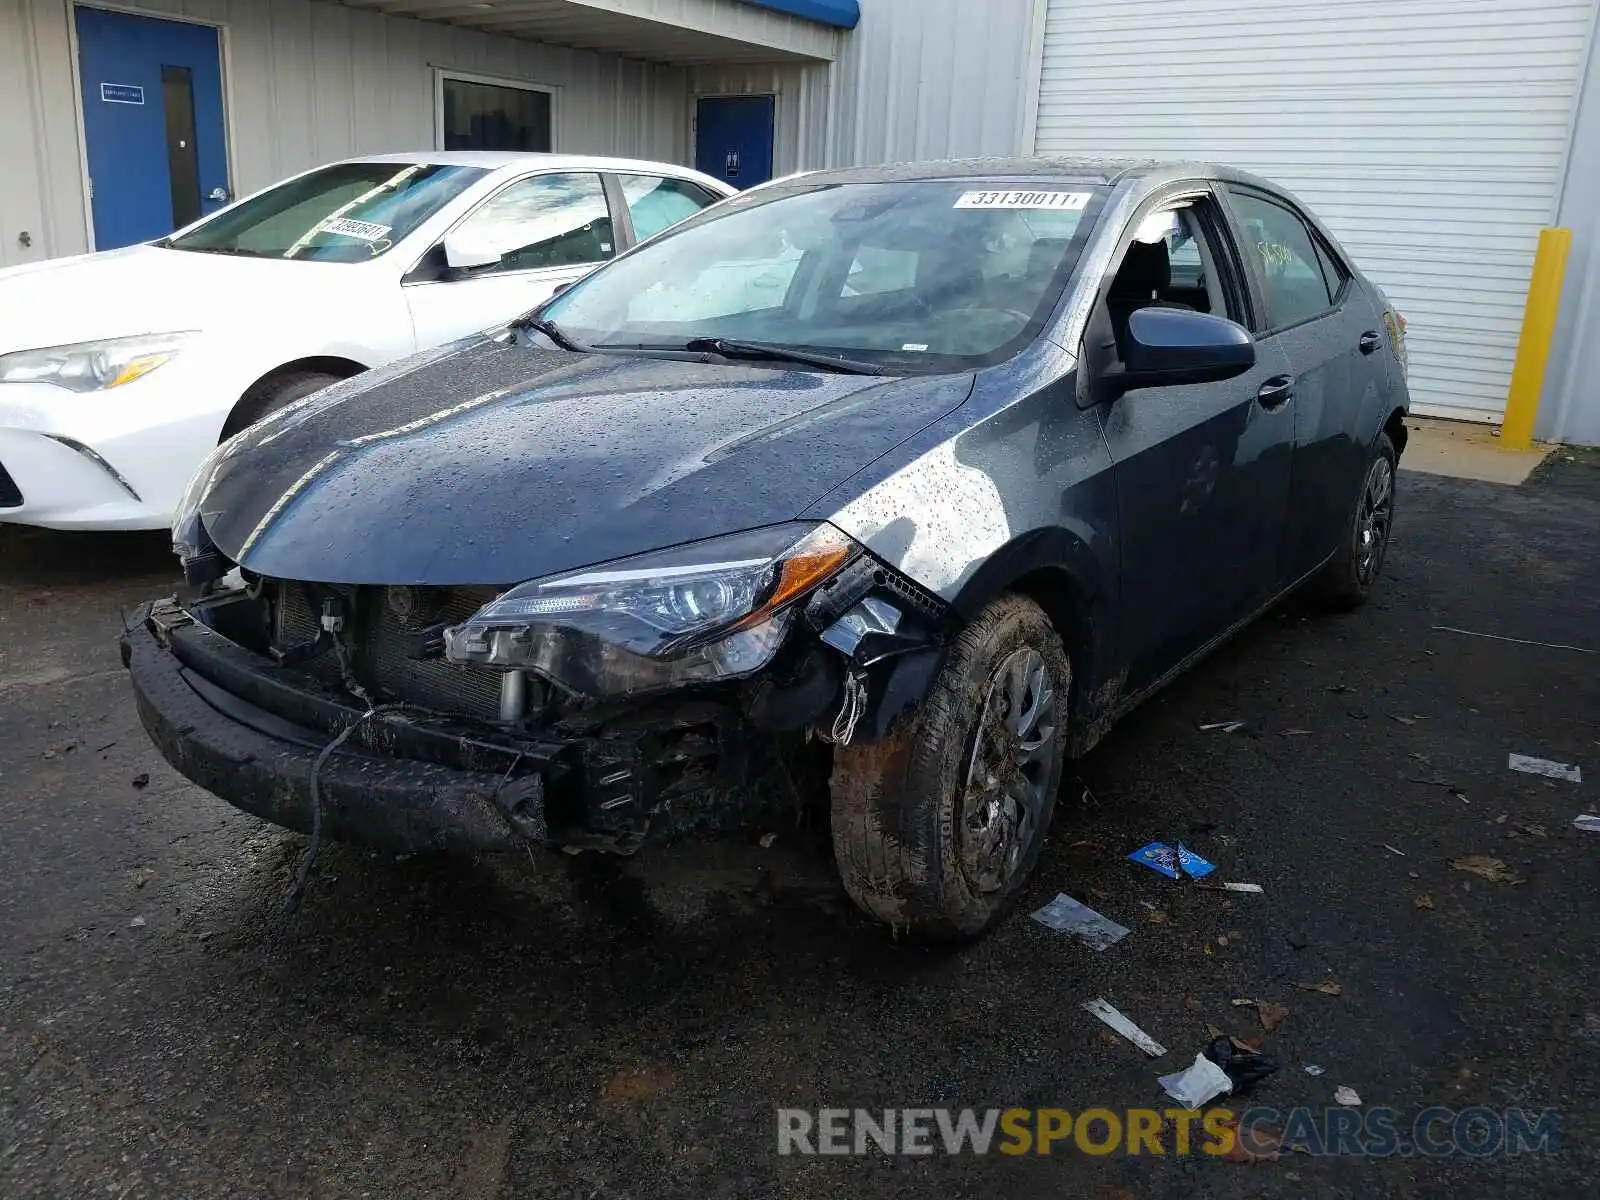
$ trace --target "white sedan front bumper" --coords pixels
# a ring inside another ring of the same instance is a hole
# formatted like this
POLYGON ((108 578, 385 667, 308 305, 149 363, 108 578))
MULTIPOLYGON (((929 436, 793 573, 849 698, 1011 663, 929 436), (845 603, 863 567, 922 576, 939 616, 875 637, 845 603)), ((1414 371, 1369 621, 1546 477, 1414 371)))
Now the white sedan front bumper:
POLYGON ((13 483, 9 489, 0 475, 0 521, 65 530, 133 530, 166 528, 186 482, 203 457, 216 445, 233 399, 226 388, 209 387, 200 363, 179 358, 139 380, 109 391, 79 394, 47 384, 0 384, 0 466, 13 483))

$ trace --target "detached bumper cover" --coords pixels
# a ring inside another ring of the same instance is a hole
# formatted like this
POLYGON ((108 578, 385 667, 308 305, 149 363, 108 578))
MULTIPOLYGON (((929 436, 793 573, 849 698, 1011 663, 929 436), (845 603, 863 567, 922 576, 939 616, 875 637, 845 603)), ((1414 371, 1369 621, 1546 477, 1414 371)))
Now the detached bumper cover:
MULTIPOLYGON (((140 719, 165 758, 186 777, 243 810, 290 829, 309 833, 312 824, 311 781, 320 746, 304 744, 312 738, 331 739, 319 733, 295 741, 296 728, 273 714, 230 697, 226 714, 206 699, 202 692, 219 693, 158 641, 148 624, 149 608, 143 608, 122 638, 123 658, 130 671, 140 719), (260 729, 280 725, 285 736, 270 736, 260 729), (253 715, 249 725, 231 713, 253 715)), ((327 759, 318 777, 326 836, 399 850, 487 851, 509 849, 538 839, 545 829, 541 781, 536 775, 505 786, 505 773, 470 771, 418 760, 390 758, 342 748, 327 759)), ((381 715, 368 723, 381 730, 381 715)))

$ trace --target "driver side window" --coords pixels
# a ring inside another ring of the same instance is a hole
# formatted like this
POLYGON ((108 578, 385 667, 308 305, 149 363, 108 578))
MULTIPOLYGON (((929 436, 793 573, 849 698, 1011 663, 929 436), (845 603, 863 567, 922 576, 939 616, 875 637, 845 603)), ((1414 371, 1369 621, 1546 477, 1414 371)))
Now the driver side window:
POLYGON ((1146 307, 1176 308, 1222 315, 1243 324, 1247 319, 1242 300, 1226 274, 1224 265, 1228 260, 1215 232, 1220 226, 1220 214, 1208 195, 1157 208, 1142 219, 1124 253, 1106 291, 1105 310, 1118 356, 1124 359, 1128 325, 1132 313, 1146 307))
POLYGON ((609 210, 598 173, 563 173, 536 176, 512 183, 490 198, 471 214, 453 232, 505 251, 499 263, 474 271, 472 276, 599 263, 614 256, 614 240, 609 210))

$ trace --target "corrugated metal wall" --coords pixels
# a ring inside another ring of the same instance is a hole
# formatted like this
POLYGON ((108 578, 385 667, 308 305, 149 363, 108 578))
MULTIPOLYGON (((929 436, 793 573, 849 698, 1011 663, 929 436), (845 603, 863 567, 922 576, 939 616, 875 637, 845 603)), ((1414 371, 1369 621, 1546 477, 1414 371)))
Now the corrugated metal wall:
POLYGON ((1042 0, 863 0, 860 26, 843 40, 833 104, 833 136, 822 157, 810 164, 835 166, 1023 152, 1030 98, 1036 91, 1042 0))
POLYGON ((1051 0, 1037 127, 1038 151, 1211 159, 1255 170, 1296 191, 1329 225, 1410 321, 1411 392, 1420 411, 1490 421, 1503 412, 1538 231, 1552 221, 1595 0, 1342 0, 1335 4, 1288 0, 1051 0))
MULTIPOLYGON (((435 146, 434 66, 557 86, 557 149, 688 162, 688 73, 683 70, 297 0, 140 0, 140 10, 218 23, 225 28, 231 172, 235 192, 241 195, 317 163, 359 153, 428 148, 435 146)), ((0 0, 0 222, 0 265, 87 250, 78 122, 71 65, 69 0, 0 0), (24 249, 17 239, 22 230, 30 231, 34 245, 24 249)))
POLYGON ((1572 228, 1573 240, 1557 333, 1552 346, 1536 436, 1549 440, 1600 446, 1600 332, 1600 165, 1600 30, 1591 29, 1588 61, 1565 174, 1558 224, 1572 228))

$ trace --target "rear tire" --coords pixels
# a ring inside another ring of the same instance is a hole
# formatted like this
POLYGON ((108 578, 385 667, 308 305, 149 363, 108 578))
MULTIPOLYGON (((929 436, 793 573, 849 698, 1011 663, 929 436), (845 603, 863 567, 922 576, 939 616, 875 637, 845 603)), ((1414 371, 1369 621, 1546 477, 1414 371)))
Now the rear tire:
POLYGON ((861 909, 898 929, 933 938, 964 939, 984 933, 1001 918, 1033 870, 1045 839, 1064 765, 1071 670, 1061 641, 1043 610, 1024 596, 1005 596, 993 603, 959 636, 920 711, 875 743, 837 748, 832 779, 832 834, 837 861, 846 890, 861 909))
POLYGON ((224 428, 221 440, 225 440, 252 424, 296 401, 344 378, 327 372, 308 370, 295 370, 267 377, 250 388, 235 407, 224 428))
POLYGON ((1398 456, 1388 432, 1379 435, 1356 498, 1337 554, 1314 579, 1311 590, 1318 601, 1336 611, 1352 611, 1366 604, 1378 581, 1392 531, 1398 456))

